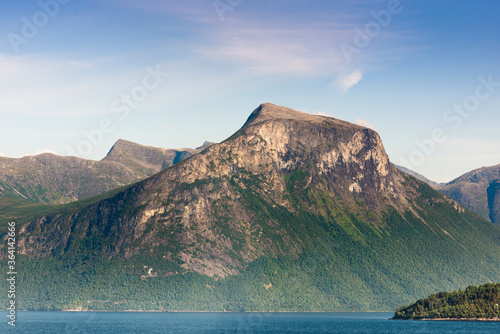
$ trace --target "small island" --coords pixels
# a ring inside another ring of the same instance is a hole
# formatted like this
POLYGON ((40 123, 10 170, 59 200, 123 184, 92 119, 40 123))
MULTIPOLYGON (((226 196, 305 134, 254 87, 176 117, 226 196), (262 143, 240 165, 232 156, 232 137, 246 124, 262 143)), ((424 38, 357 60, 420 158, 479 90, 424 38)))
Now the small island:
POLYGON ((479 286, 469 286, 465 291, 441 292, 420 300, 410 305, 396 309, 395 316, 391 319, 400 320, 439 320, 462 321, 500 321, 500 309, 499 305, 500 295, 500 284, 489 283, 479 286))

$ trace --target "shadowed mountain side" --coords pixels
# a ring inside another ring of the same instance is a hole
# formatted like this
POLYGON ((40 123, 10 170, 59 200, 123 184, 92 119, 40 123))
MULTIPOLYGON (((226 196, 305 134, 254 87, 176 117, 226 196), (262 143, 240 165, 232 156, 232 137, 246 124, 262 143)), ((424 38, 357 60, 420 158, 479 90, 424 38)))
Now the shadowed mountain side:
POLYGON ((487 188, 488 200, 489 209, 490 213, 490 217, 491 221, 496 223, 499 224, 500 222, 500 180, 496 179, 498 180, 495 180, 491 181, 489 187, 487 188))

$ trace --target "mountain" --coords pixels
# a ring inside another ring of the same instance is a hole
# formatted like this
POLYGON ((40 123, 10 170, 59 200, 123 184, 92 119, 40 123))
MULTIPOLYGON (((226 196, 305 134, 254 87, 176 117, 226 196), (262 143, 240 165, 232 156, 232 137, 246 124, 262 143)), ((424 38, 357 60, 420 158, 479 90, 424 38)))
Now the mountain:
POLYGON ((206 142, 201 146, 195 149, 168 149, 145 146, 121 139, 116 142, 107 155, 102 161, 107 161, 118 162, 128 167, 145 175, 150 176, 162 170, 199 152, 200 152, 214 143, 206 142))
POLYGON ((465 207, 496 224, 500 224, 500 196, 498 192, 500 180, 500 164, 489 167, 484 167, 474 170, 463 175, 444 185, 435 188, 442 193, 454 199, 465 207))
MULTIPOLYGON (((334 311, 389 310, 433 292, 500 280, 500 228, 480 218, 419 180, 398 171, 390 162, 378 134, 373 130, 329 117, 307 114, 271 104, 263 104, 252 113, 242 128, 229 138, 146 179, 102 195, 62 206, 18 226, 19 309, 139 310, 286 311, 334 311)), ((6 270, 4 261, 0 261, 0 270, 6 270)), ((5 279, 0 288, 7 289, 5 279)), ((0 295, 2 303, 7 296, 0 295)))
POLYGON ((415 303, 397 310, 393 319, 410 320, 420 319, 445 320, 473 320, 500 321, 500 309, 499 305, 500 299, 500 284, 489 283, 481 286, 470 286, 464 291, 459 290, 449 293, 445 292, 441 292, 420 300, 415 303))
POLYGON ((93 196, 133 182, 148 176, 147 174, 138 172, 120 163, 112 162, 102 162, 82 159, 75 157, 63 157, 48 153, 24 157, 19 159, 9 158, 0 158, 0 193, 5 196, 20 198, 35 202, 50 203, 65 203, 93 196))
POLYGON ((42 203, 66 203, 94 196, 148 177, 171 165, 200 152, 202 148, 195 149, 169 150, 144 146, 123 140, 119 140, 102 161, 87 160, 75 157, 58 156, 48 153, 20 158, 8 158, 0 157, 0 196, 4 196, 42 203))
POLYGON ((500 224, 500 196, 498 192, 500 181, 500 165, 489 167, 483 167, 467 173, 448 183, 437 183, 428 179, 424 176, 409 169, 401 166, 395 165, 399 170, 415 177, 431 186, 435 189, 455 200, 468 209, 496 224, 500 224))
POLYGON ((397 169, 414 177, 421 181, 425 182, 426 183, 431 186, 431 187, 436 188, 440 186, 440 183, 430 180, 421 174, 418 173, 405 167, 394 164, 394 165, 397 169))

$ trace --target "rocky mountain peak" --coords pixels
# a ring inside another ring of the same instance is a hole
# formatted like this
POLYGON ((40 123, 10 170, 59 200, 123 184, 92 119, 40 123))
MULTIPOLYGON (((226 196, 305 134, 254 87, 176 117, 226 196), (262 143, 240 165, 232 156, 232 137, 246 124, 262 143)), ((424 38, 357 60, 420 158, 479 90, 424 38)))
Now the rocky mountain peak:
MULTIPOLYGON (((284 174, 293 173, 299 170, 309 173, 312 182, 325 177, 336 182, 352 193, 362 194, 371 198, 370 203, 377 197, 376 193, 387 193, 388 197, 392 193, 396 193, 395 188, 399 183, 399 173, 395 171, 389 160, 379 136, 374 130, 326 116, 314 115, 267 103, 259 106, 251 115, 242 129, 246 134, 246 142, 251 143, 260 141, 261 149, 271 156, 275 163, 284 174)), ((261 164, 265 159, 261 157, 261 164)))
POLYGON ((301 191, 312 189, 338 195, 346 205, 355 206, 360 200, 376 210, 388 204, 402 209, 406 204, 402 183, 403 178, 390 162, 379 136, 374 130, 329 117, 308 114, 267 103, 259 106, 251 115, 243 127, 227 140, 220 144, 215 144, 202 153, 184 162, 178 166, 164 171, 149 182, 156 188, 163 188, 162 192, 172 192, 172 181, 190 184, 209 179, 229 179, 240 178, 247 179, 259 175, 267 182, 265 189, 270 190, 268 194, 276 203, 291 208, 282 191, 291 186, 301 191))
POLYGON ((282 106, 275 105, 271 103, 263 103, 256 109, 251 114, 243 126, 243 128, 261 123, 267 121, 273 121, 282 120, 306 122, 316 124, 320 124, 325 121, 329 123, 341 126, 347 126, 355 128, 364 128, 364 127, 344 121, 339 120, 332 117, 319 115, 313 115, 282 106))

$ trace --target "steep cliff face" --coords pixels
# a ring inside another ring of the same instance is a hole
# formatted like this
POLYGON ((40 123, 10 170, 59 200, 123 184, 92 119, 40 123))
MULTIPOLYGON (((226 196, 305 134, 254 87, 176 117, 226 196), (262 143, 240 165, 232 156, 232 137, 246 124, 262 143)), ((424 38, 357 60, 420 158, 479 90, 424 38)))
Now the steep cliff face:
MULTIPOLYGON (((20 240, 21 253, 37 255, 71 252, 82 238, 106 237, 108 241, 103 250, 111 256, 129 257, 147 250, 152 251, 161 249, 167 258, 181 262, 183 268, 213 277, 222 278, 239 273, 245 265, 260 257, 284 254, 297 257, 320 236, 315 232, 310 235, 299 235, 276 216, 299 225, 305 214, 316 214, 326 221, 333 219, 346 223, 342 228, 354 238, 362 238, 360 231, 347 222, 352 215, 369 224, 374 233, 386 224, 382 216, 393 209, 403 214, 410 212, 418 216, 419 206, 412 202, 419 194, 418 185, 408 186, 407 181, 389 161, 379 136, 373 130, 328 117, 315 116, 270 104, 263 104, 253 112, 243 127, 223 143, 211 146, 201 153, 177 164, 109 198, 70 214, 48 216, 25 225, 22 231, 26 236, 20 240)), ((434 201, 453 204, 456 210, 464 210, 452 201, 444 198, 434 201)))

